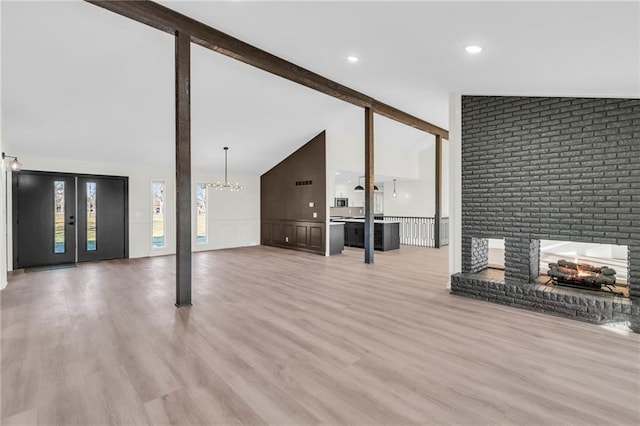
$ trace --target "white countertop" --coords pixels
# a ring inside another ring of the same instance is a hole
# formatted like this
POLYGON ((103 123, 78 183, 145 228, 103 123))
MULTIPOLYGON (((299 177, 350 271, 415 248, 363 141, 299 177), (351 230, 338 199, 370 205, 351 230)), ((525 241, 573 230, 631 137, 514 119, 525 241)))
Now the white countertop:
MULTIPOLYGON (((364 223, 364 219, 341 219, 340 222, 347 222, 364 223)), ((380 220, 374 220, 374 223, 382 223, 380 224, 389 223, 400 223, 400 221, 380 220)))

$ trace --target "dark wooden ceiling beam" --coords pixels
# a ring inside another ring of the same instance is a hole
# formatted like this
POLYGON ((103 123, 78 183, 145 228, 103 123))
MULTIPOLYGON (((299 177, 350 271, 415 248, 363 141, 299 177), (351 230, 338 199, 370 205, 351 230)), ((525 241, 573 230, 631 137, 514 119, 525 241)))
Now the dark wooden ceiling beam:
POLYGON ((371 108, 375 113, 426 132, 448 139, 448 131, 433 124, 377 100, 364 94, 269 53, 209 26, 152 1, 121 1, 85 0, 90 3, 173 35, 177 32, 189 34, 192 42, 268 72, 363 108, 371 108))
POLYGON ((448 139, 449 135, 448 131, 433 124, 412 115, 387 104, 378 101, 374 99, 371 109, 378 114, 415 128, 432 134, 441 136, 444 139, 448 139))

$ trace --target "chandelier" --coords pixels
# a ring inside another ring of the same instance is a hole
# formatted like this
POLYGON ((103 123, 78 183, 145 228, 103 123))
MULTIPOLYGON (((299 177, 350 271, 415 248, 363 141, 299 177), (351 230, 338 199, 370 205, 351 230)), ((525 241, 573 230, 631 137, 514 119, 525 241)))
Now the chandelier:
POLYGON ((245 188, 237 182, 233 183, 229 183, 228 179, 227 166, 227 161, 228 147, 224 147, 225 157, 224 182, 223 184, 219 181, 212 183, 207 184, 207 186, 212 188, 217 191, 222 191, 226 190, 233 191, 240 191, 245 188))

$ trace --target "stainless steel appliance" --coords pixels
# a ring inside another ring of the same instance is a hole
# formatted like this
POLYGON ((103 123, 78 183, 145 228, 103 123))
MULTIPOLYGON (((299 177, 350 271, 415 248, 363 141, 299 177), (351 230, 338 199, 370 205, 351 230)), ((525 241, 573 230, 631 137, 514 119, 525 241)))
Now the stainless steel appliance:
POLYGON ((334 198, 335 202, 334 206, 337 207, 348 207, 348 198, 334 198))

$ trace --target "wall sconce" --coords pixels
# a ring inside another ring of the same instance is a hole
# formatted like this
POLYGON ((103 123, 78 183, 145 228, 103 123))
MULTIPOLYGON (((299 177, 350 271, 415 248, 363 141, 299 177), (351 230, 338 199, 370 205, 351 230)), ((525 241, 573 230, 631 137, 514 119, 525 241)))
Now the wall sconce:
POLYGON ((19 162, 17 157, 13 156, 7 155, 3 152, 2 153, 2 159, 8 158, 12 158, 13 160, 9 162, 9 166, 12 171, 16 172, 21 170, 23 165, 19 162))

